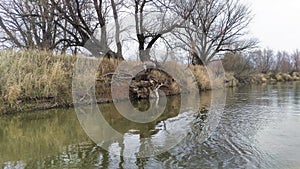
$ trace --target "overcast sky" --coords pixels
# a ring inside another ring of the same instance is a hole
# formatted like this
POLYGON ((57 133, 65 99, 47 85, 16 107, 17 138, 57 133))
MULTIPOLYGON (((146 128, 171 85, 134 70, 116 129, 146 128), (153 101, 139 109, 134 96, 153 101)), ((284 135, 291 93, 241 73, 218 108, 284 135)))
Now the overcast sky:
POLYGON ((300 0, 244 0, 249 5, 253 12, 254 16, 253 21, 250 26, 250 30, 253 35, 261 41, 260 46, 264 48, 268 47, 275 50, 286 50, 290 52, 294 51, 296 49, 300 49, 300 0))

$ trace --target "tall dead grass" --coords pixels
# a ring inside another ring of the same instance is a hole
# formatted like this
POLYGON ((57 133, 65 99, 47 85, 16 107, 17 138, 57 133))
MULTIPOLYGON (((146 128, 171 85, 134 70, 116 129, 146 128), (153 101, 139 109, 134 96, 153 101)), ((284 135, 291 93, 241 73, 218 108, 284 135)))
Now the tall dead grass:
POLYGON ((47 99, 51 99, 56 102, 66 102, 71 101, 71 94, 72 68, 76 57, 71 56, 55 55, 55 56, 45 51, 19 51, 7 50, 5 51, 0 51, 0 110, 6 103, 10 107, 21 108, 22 101, 27 100, 47 99))
MULTIPOLYGON (((27 51, 23 50, 19 51, 9 50, 0 50, 0 114, 7 111, 7 109, 14 111, 31 109, 44 102, 49 104, 44 107, 49 107, 49 105, 68 105, 72 103, 72 86, 73 68, 76 62, 77 56, 57 55, 53 55, 45 51, 27 51)), ((101 60, 95 76, 97 78, 96 83, 96 91, 97 99, 109 99, 110 91, 110 81, 111 76, 105 76, 108 74, 112 74, 117 68, 120 62, 119 60, 103 58, 101 60)), ((196 82, 201 90, 207 90, 211 89, 210 81, 205 67, 201 66, 190 66, 189 68, 196 78, 193 81, 179 82, 180 87, 196 82)), ((176 91, 179 86, 165 73, 158 71, 151 71, 153 76, 159 81, 163 82, 170 81, 169 86, 176 91)), ((166 64, 173 72, 184 80, 186 76, 182 70, 176 68, 181 66, 188 67, 175 62, 171 62, 166 64)), ((89 59, 82 64, 84 67, 83 71, 89 71, 88 66, 97 64, 94 59, 89 59)), ((127 63, 134 65, 133 67, 139 63, 131 61, 127 63)), ((80 79, 84 80, 89 77, 83 77, 80 79)))

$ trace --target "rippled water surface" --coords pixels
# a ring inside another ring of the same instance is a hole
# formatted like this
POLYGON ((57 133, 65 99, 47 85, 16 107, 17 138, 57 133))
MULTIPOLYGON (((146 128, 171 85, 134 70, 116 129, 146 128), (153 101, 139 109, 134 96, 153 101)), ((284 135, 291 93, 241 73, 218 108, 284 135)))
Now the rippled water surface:
MULTIPOLYGON (((182 142, 168 151, 155 157, 145 158, 130 158, 121 157, 103 149, 88 137, 79 124, 75 111, 71 109, 61 109, 27 113, 0 117, 0 168, 104 168, 233 168, 289 168, 293 169, 300 168, 300 83, 284 83, 273 85, 248 86, 235 89, 227 89, 226 105, 218 127, 208 140, 200 144, 196 137, 201 132, 201 128, 191 129, 192 124, 186 127, 188 135, 182 142)), ((142 124, 134 123, 126 119, 116 112, 113 104, 99 105, 103 115, 113 128, 124 134, 124 140, 107 145, 110 149, 127 149, 134 143, 128 143, 125 139, 152 138, 159 138, 163 130, 168 130, 168 125, 177 122, 185 116, 189 119, 197 117, 187 113, 188 109, 181 113, 178 108, 180 97, 170 97, 164 114, 156 120, 150 123, 142 124)), ((201 106, 210 106, 211 92, 201 93, 201 106)), ((139 105, 146 105, 144 102, 139 105)))

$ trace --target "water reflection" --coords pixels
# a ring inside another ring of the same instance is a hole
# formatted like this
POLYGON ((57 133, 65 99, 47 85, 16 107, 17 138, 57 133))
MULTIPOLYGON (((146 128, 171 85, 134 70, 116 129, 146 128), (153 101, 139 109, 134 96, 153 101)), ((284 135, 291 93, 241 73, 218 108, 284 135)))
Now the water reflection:
MULTIPOLYGON (((199 110, 199 99, 195 98, 188 94, 189 97, 181 96, 176 96, 165 98, 167 100, 160 106, 161 99, 159 99, 159 103, 155 104, 156 100, 150 100, 150 102, 154 102, 156 109, 147 110, 147 116, 144 115, 145 112, 140 112, 140 118, 146 118, 151 119, 153 114, 154 119, 149 122, 144 121, 140 122, 132 121, 132 116, 130 115, 134 110, 126 101, 118 103, 119 108, 115 108, 114 104, 100 105, 96 107, 93 105, 76 107, 78 117, 81 124, 90 138, 100 146, 114 154, 132 158, 151 156, 168 150, 180 142, 187 134, 194 119, 193 114, 199 110), (163 112, 157 116, 157 112, 163 112), (128 116, 124 116, 125 113, 128 116), (97 110, 99 107, 100 111, 97 110)), ((146 106, 148 105, 142 104, 140 106, 146 106)), ((133 105, 140 105, 137 103, 133 105)))
POLYGON ((88 140, 76 119, 76 115, 70 110, 52 110, 45 112, 38 112, 26 114, 21 114, 13 116, 7 116, 1 117, 0 122, 0 131, 1 135, 0 140, 0 162, 12 160, 26 160, 32 158, 37 158, 44 155, 46 153, 50 155, 55 153, 60 150, 61 146, 65 144, 65 146, 88 140), (79 138, 75 140, 69 138, 79 138))
MULTIPOLYGON (((91 141, 81 127, 78 121, 75 113, 73 109, 60 109, 56 110, 41 111, 10 116, 4 116, 0 118, 0 168, 66 168, 74 167, 85 168, 101 167, 106 168, 110 166, 117 167, 135 164, 139 165, 144 161, 139 159, 132 162, 132 159, 125 160, 121 157, 111 154, 91 141)), ((125 144, 129 149, 133 142, 125 142, 135 137, 142 138, 155 138, 158 140, 163 138, 159 135, 159 131, 171 129, 172 126, 169 120, 173 118, 177 118, 180 113, 180 107, 181 97, 174 96, 168 98, 167 106, 163 114, 157 119, 151 122, 145 124, 132 122, 121 115, 112 104, 101 104, 99 107, 106 121, 117 131, 124 134, 124 140, 117 140, 112 144, 105 145, 111 149, 118 149, 118 151, 126 151, 125 144)), ((188 105, 183 111, 191 110, 195 101, 187 99, 188 105)), ((206 94, 202 96, 202 100, 210 100, 210 95, 206 94)), ((142 108, 143 103, 133 103, 137 107, 142 108)), ((86 119, 91 125, 95 119, 86 119)), ((203 105, 200 106, 209 106, 209 101, 203 105)), ((103 135, 107 135, 110 133, 102 133, 103 135)), ((101 133, 97 133, 100 137, 101 133)), ((133 143, 138 144, 143 145, 140 143, 133 143)), ((102 144, 106 144, 104 141, 102 144)))
MULTIPOLYGON (((53 110, 0 117, 0 168, 297 168, 300 164, 300 132, 300 109, 299 105, 300 99, 300 83, 287 83, 283 84, 256 86, 248 86, 243 88, 227 90, 227 104, 218 128, 206 142, 199 144, 196 136, 202 131, 191 130, 187 136, 181 143, 170 150, 155 157, 143 158, 127 158, 110 153, 91 141, 82 129, 76 117, 74 110, 68 109, 53 110)), ((125 134, 122 140, 117 139, 111 144, 106 145, 109 149, 120 152, 125 151, 131 146, 140 145, 139 138, 156 138, 162 140, 161 132, 168 129, 168 122, 182 114, 179 110, 180 97, 170 97, 167 103, 167 110, 155 121, 143 124, 130 121, 117 113, 115 108, 110 104, 99 105, 103 116, 110 125, 117 131, 125 134)), ((201 93, 201 106, 210 106, 211 92, 201 93)), ((92 124, 94 118, 85 119, 92 124)), ((133 103, 139 109, 139 103, 133 103)))
POLYGON ((252 86, 236 89, 228 89, 227 102, 225 111, 217 131, 205 143, 200 145, 195 143, 193 135, 183 141, 180 145, 168 152, 163 160, 159 157, 154 158, 168 168, 198 168, 199 164, 203 168, 298 168, 300 161, 299 159, 300 155, 300 133, 298 132, 300 128, 300 117, 291 116, 291 114, 300 114, 298 102, 300 98, 294 97, 300 94, 299 87, 300 83, 289 83, 285 84, 258 86, 252 86), (183 151, 188 153, 181 154, 183 151))

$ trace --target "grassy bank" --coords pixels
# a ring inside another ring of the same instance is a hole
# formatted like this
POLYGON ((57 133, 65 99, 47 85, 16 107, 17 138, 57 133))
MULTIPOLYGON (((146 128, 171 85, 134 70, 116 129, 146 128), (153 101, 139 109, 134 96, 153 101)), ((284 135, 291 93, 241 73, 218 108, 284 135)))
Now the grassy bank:
MULTIPOLYGON (((73 101, 72 96, 72 85, 73 69, 77 59, 76 56, 57 55, 53 55, 43 51, 18 51, 7 50, 5 51, 0 51, 0 114, 7 113, 33 110, 38 109, 47 109, 57 107, 65 107, 72 106, 73 101)), ((196 78, 196 82, 201 90, 209 90, 215 87, 221 86, 225 80, 227 87, 232 87, 244 83, 248 84, 259 83, 270 83, 295 80, 300 80, 300 73, 293 73, 292 75, 280 73, 257 74, 238 77, 233 73, 227 73, 225 79, 222 78, 216 79, 217 85, 212 87, 206 68, 202 66, 189 66, 189 68, 196 78)), ((165 73, 156 70, 152 70, 147 72, 142 72, 131 82, 131 86, 134 86, 132 90, 137 91, 136 95, 148 94, 153 88, 150 83, 150 78, 161 83, 165 83, 168 87, 162 88, 167 94, 172 95, 179 94, 179 86, 184 86, 187 84, 179 84, 173 80, 170 76, 165 73), (142 78, 147 75, 148 81, 142 78)), ((96 64, 101 65, 97 68, 95 87, 96 85, 96 97, 99 103, 104 102, 111 101, 111 75, 119 65, 120 61, 111 59, 102 59, 100 64, 92 60, 86 62, 84 66, 88 69, 89 65, 96 64)), ((179 65, 173 61, 167 64, 175 68, 179 65)), ((137 62, 128 62, 133 65, 137 65, 137 62)), ((120 88, 118 92, 122 93, 124 90, 120 88)), ((182 74, 182 72, 174 72, 177 74, 182 74)))
POLYGON ((300 72, 286 73, 277 72, 259 73, 253 73, 241 76, 237 75, 236 76, 234 72, 227 72, 226 75, 226 86, 228 87, 232 87, 245 85, 254 84, 273 84, 283 82, 300 81, 300 72))
MULTIPOLYGON (((55 55, 42 51, 17 51, 7 50, 5 51, 0 51, 0 114, 7 113, 33 110, 38 109, 45 109, 57 107, 63 107, 72 106, 72 84, 73 70, 76 60, 76 56, 55 55)), ((102 59, 96 75, 96 96, 98 101, 101 102, 111 101, 111 93, 110 82, 111 78, 110 74, 114 72, 120 62, 112 59, 102 59)), ((164 73, 154 70, 147 73, 147 76, 155 79, 159 82, 163 82, 168 83, 168 89, 165 91, 170 95, 178 94, 179 92, 177 83, 172 81, 171 77, 164 73)), ((205 68, 200 66, 191 66, 190 69, 195 75, 197 83, 202 90, 207 90, 211 89, 208 76, 205 68)), ((137 85, 141 82, 145 82, 143 80, 136 78, 132 83, 137 85)), ((85 64, 98 64, 91 60, 91 62, 85 64)), ((176 62, 169 65, 176 66, 176 62)), ((135 61, 130 64, 137 64, 135 61)))
POLYGON ((0 97, 0 112, 4 113, 9 112, 36 109, 40 109, 62 105, 66 105, 71 102, 71 92, 72 68, 76 58, 71 56, 64 56, 60 55, 54 56, 46 52, 40 51, 23 51, 17 52, 9 50, 10 51, 0 51, 0 97))

